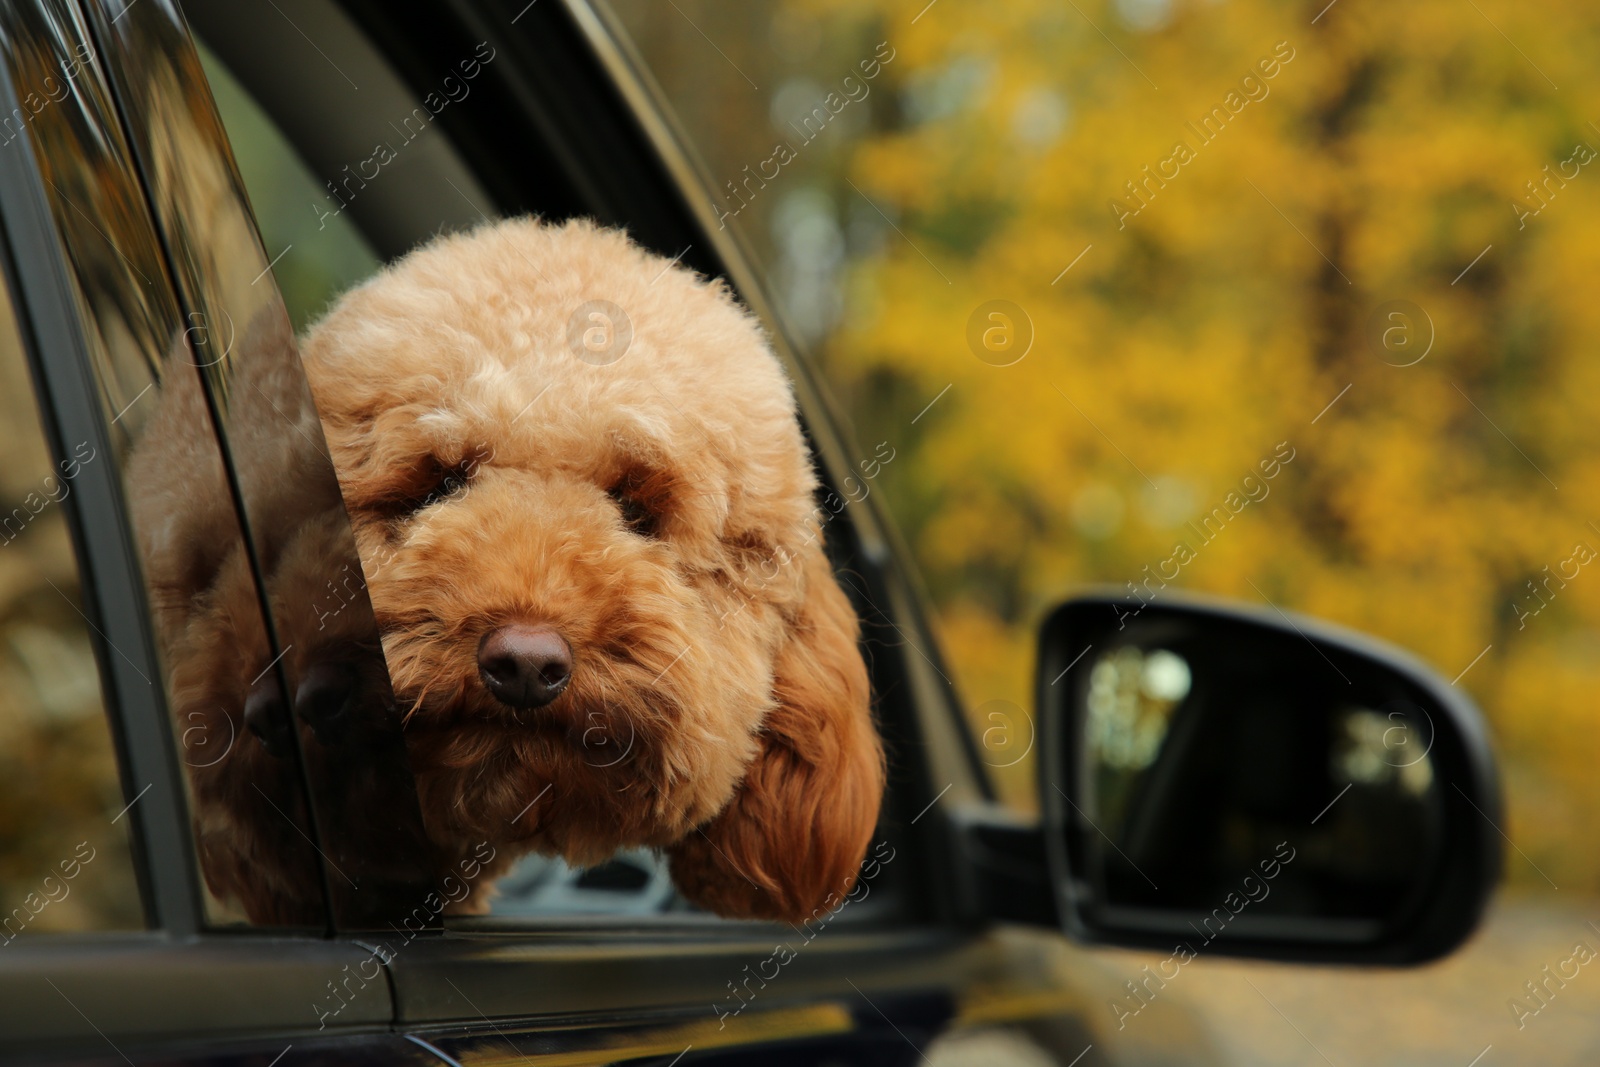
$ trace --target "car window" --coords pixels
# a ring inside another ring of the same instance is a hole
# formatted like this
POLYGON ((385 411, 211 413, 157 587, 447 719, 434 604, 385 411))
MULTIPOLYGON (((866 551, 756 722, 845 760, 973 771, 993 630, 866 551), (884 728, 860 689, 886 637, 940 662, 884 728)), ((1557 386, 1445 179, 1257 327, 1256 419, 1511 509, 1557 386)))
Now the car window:
POLYGON ((1036 626, 1053 601, 1094 584, 1151 602, 1188 590, 1324 617, 1407 646, 1482 704, 1499 742, 1508 789, 1506 892, 1480 939, 1437 971, 1377 978, 1213 969, 1158 996, 1212 1009, 1238 1063, 1317 1055, 1243 979, 1249 977, 1331 1062, 1461 1061, 1513 1062, 1600 1043, 1595 987, 1568 980, 1593 952, 1600 860, 1583 831, 1600 798, 1592 767, 1600 582, 1589 576, 1600 538, 1592 508, 1595 455, 1589 284, 1600 217, 1590 165, 1600 149, 1589 51, 1600 27, 1592 5, 1265 3, 1150 0, 1007 4, 606 0, 704 161, 718 219, 754 248, 795 335, 806 340, 863 442, 899 432, 879 489, 927 582, 954 680, 1003 797, 1034 808, 1029 691, 1036 626), (1331 1005, 1375 1002, 1369 1036, 1331 1005))
POLYGON ((42 429, 10 295, 0 288, 0 445, 7 459, 0 472, 0 650, 0 947, 20 937, 49 933, 136 929, 144 926, 144 914, 131 856, 126 805, 89 622, 84 613, 69 517, 77 477, 84 465, 107 460, 85 441, 54 456, 42 429))

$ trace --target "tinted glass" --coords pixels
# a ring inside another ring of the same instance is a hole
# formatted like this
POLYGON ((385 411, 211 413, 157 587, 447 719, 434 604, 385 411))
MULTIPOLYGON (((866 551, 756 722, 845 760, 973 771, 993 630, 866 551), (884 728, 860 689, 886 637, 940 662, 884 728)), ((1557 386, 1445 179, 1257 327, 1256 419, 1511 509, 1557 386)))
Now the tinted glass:
MULTIPOLYGON (((306 917, 326 897, 333 922, 344 928, 385 928, 423 904, 433 873, 375 622, 359 586, 361 565, 281 297, 266 279, 270 269, 181 14, 171 2, 152 1, 100 22, 111 78, 126 107, 126 126, 186 318, 207 405, 220 437, 248 538, 240 573, 257 576, 271 649, 243 639, 231 620, 257 608, 225 565, 209 588, 189 586, 188 652, 210 654, 212 671, 229 660, 258 678, 238 709, 253 738, 193 780, 212 786, 196 815, 208 831, 203 853, 208 881, 225 877, 254 922, 306 917), (285 839, 286 809, 270 792, 294 793, 297 759, 309 787, 313 833, 285 839), (275 867, 270 855, 314 848, 321 883, 275 867)), ((152 479, 140 485, 142 508, 161 496, 172 526, 154 559, 205 556, 207 504, 162 493, 170 484, 152 479)), ((170 426, 158 423, 154 441, 171 446, 170 426)))
POLYGON ((332 211, 325 202, 328 192, 277 127, 216 55, 201 42, 197 46, 218 111, 223 118, 235 159, 245 180, 257 223, 268 243, 284 251, 272 271, 296 331, 303 329, 344 290, 375 273, 382 263, 355 224, 354 216, 332 211))

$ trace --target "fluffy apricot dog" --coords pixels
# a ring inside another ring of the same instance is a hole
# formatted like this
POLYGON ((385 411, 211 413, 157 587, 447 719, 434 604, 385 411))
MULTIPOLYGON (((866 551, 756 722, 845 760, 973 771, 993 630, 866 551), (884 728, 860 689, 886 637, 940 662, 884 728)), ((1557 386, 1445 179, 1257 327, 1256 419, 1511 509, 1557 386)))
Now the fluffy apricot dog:
POLYGON ((838 900, 850 888, 876 822, 884 776, 855 616, 825 557, 813 499, 817 484, 789 383, 756 322, 726 290, 587 222, 553 226, 523 218, 433 240, 347 295, 308 333, 301 350, 353 523, 400 710, 429 836, 453 861, 484 840, 496 846, 500 874, 516 855, 536 850, 588 867, 631 845, 663 849, 686 898, 720 915, 798 920, 838 900))

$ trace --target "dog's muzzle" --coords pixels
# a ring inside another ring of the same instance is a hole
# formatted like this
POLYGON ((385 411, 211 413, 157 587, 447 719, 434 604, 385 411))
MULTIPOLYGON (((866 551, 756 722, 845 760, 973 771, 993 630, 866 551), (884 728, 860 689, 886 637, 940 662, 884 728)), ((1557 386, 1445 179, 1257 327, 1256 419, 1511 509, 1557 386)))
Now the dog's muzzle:
POLYGON ((533 709, 549 704, 566 688, 570 680, 573 663, 571 647, 559 633, 547 626, 509 624, 490 631, 479 641, 478 660, 480 677, 493 696, 503 704, 516 709, 533 709))

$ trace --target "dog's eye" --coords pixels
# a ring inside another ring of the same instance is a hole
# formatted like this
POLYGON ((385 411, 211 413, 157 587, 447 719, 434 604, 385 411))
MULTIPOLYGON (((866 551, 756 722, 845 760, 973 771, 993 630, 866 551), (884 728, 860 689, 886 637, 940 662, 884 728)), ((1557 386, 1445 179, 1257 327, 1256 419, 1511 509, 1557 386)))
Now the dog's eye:
POLYGON ((660 537, 661 514, 667 498, 665 487, 659 484, 659 480, 646 472, 632 471, 625 475, 606 492, 617 505, 622 519, 629 530, 640 536, 653 539, 660 537))
POLYGON ((419 499, 413 510, 418 512, 443 501, 466 487, 468 483, 468 477, 464 471, 452 469, 435 486, 419 499))
POLYGON ((659 534, 659 517, 641 500, 625 491, 620 487, 615 487, 608 494, 618 505, 624 524, 633 532, 647 538, 656 538, 659 534))
POLYGON ((466 463, 448 466, 432 460, 410 492, 389 501, 386 509, 393 518, 404 519, 436 505, 466 490, 469 486, 476 465, 466 463))

